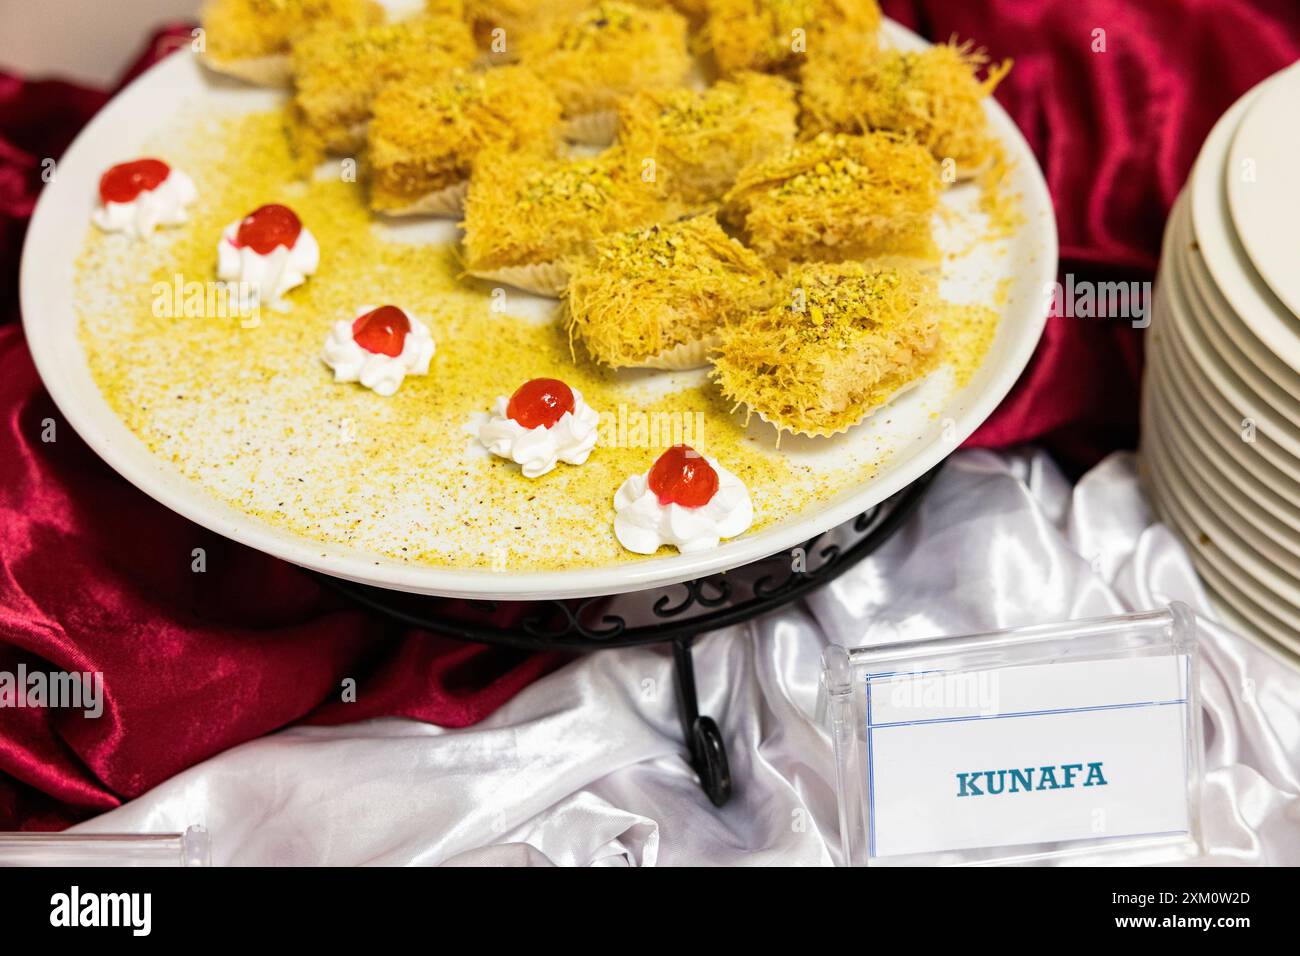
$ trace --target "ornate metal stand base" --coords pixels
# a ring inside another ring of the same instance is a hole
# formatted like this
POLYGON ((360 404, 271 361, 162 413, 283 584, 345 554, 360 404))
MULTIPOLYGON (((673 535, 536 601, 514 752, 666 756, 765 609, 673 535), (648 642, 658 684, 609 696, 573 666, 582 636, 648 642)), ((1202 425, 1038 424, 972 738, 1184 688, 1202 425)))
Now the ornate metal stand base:
POLYGON ((694 768, 707 795, 717 807, 727 803, 733 788, 725 747, 716 722, 700 714, 691 647, 697 635, 748 621, 788 604, 838 576, 880 547, 910 515, 939 471, 941 464, 901 491, 846 524, 810 539, 799 546, 740 568, 668 587, 612 596, 533 602, 478 602, 413 595, 322 576, 323 581, 364 606, 416 627, 466 641, 501 644, 534 650, 588 650, 672 641, 679 714, 694 768))

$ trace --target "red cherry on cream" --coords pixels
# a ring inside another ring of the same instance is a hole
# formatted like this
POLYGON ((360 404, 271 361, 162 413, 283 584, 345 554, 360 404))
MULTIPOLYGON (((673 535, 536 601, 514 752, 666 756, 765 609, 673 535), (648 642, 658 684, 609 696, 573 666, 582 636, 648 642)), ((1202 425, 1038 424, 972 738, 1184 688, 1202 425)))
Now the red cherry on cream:
POLYGON ((411 328, 408 317, 401 309, 391 305, 384 305, 362 315, 354 320, 352 327, 353 338, 360 347, 370 352, 395 357, 401 354, 406 336, 411 328))
POLYGON ((239 225, 234 244, 238 247, 249 247, 260 255, 267 255, 279 246, 292 248, 302 230, 301 222, 295 213, 287 207, 279 204, 269 204, 260 207, 244 218, 239 225))
POLYGON ((717 473, 704 457, 687 445, 676 445, 664 452, 656 461, 650 470, 648 478, 649 487, 656 495, 661 505, 666 506, 672 503, 691 508, 700 507, 708 503, 719 488, 719 479, 717 473))
POLYGON ((154 189, 168 177, 170 170, 168 164, 156 159, 146 158, 113 166, 101 176, 99 187, 100 197, 104 203, 128 203, 136 199, 142 192, 154 189))
POLYGON ((552 428, 566 412, 571 414, 575 408, 575 399, 572 391, 563 381, 546 378, 538 378, 525 383, 511 396, 507 408, 507 416, 526 429, 541 427, 552 428))

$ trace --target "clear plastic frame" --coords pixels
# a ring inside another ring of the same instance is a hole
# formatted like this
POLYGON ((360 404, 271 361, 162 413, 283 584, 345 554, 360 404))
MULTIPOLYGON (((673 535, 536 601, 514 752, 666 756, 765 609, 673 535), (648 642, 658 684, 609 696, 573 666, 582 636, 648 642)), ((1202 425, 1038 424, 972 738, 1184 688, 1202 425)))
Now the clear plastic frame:
POLYGON ((86 867, 205 867, 210 865, 210 841, 206 828, 192 825, 183 833, 109 834, 0 832, 0 867, 34 867, 55 866, 86 867))
POLYGON ((1158 611, 865 648, 828 647, 824 654, 818 712, 831 734, 836 762, 842 858, 846 866, 1165 863, 1200 855, 1203 746, 1198 694, 1197 624, 1191 610, 1179 603, 1158 611), (1143 832, 1084 830, 1082 794, 1001 797, 1032 771, 990 770, 988 782, 962 771, 960 756, 1014 751, 1021 737, 1049 747, 1060 728, 1064 740, 1101 740, 1152 785, 1099 788, 1086 794, 1088 801, 1120 801, 1115 816, 1126 823, 1144 818, 1178 822, 1143 832), (900 696, 919 688, 1002 687, 1005 700, 979 710, 949 699, 924 711, 898 711, 900 696), (969 795, 966 784, 989 786, 997 773, 998 797, 977 802, 951 799, 969 795), (941 782, 956 792, 919 787, 920 796, 913 806, 906 798, 914 779, 941 782))

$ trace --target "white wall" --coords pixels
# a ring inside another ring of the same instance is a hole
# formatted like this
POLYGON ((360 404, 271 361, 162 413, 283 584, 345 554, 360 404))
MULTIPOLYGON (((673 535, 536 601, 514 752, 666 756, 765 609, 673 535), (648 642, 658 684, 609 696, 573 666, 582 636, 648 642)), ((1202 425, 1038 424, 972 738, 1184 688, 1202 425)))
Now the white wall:
POLYGON ((201 0, 0 0, 0 68, 35 77, 55 76, 103 86, 119 75, 141 48, 153 28, 168 21, 195 19, 201 0))

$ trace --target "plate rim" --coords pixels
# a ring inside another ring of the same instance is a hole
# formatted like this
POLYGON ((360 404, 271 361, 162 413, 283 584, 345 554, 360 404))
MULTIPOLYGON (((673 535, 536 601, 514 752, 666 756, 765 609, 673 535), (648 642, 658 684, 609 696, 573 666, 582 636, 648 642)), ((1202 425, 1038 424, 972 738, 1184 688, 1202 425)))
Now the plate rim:
MULTIPOLYGON (((1248 228, 1240 228, 1251 221, 1247 210, 1260 204, 1248 200, 1242 177, 1226 175, 1226 192, 1230 216, 1240 243, 1254 269, 1280 303, 1293 315, 1300 319, 1300 286, 1290 287, 1283 277, 1295 275, 1294 263, 1280 262, 1277 251, 1273 244, 1263 241, 1248 228)), ((1226 171, 1239 166, 1250 139, 1261 122, 1277 129, 1278 124, 1269 124, 1269 111, 1275 109, 1279 98, 1300 91, 1300 62, 1278 71, 1269 81, 1269 88, 1253 99, 1234 131, 1227 155, 1226 171)), ((1264 205, 1275 210, 1284 208, 1270 201, 1264 205)), ((1291 120, 1294 126, 1295 103, 1291 102, 1291 120)))
MULTIPOLYGON (((1200 363, 1213 375, 1224 379, 1230 387, 1259 402, 1273 415, 1280 416, 1277 421, 1278 431, 1287 432, 1296 444, 1294 453, 1300 456, 1300 407, 1287 408, 1297 403, 1276 400, 1287 397, 1286 390, 1278 386, 1228 335, 1188 274, 1185 241, 1179 238, 1182 233, 1182 216, 1173 223, 1173 240, 1175 245, 1169 265, 1174 304, 1181 305, 1187 336, 1198 340, 1211 361, 1200 363)), ((1219 383, 1219 390, 1226 395, 1230 389, 1219 383)))
POLYGON ((1149 447, 1144 449, 1149 477, 1155 485, 1161 507, 1172 511, 1181 537, 1190 543, 1193 548, 1218 566, 1225 562, 1239 573, 1248 586, 1239 588, 1272 614, 1300 632, 1300 582, 1295 587, 1295 598, 1288 597, 1284 592, 1293 586, 1281 581, 1282 591, 1270 580, 1275 577, 1268 568, 1258 565, 1234 531, 1224 525, 1222 521, 1197 505, 1188 505, 1189 498, 1175 481, 1171 480, 1157 451, 1149 447), (1198 536, 1188 533, 1188 529, 1198 530, 1212 542, 1211 546, 1202 545, 1198 536), (1263 599, 1253 594, 1253 588, 1259 588, 1263 599), (1231 550, 1222 546, 1224 540, 1230 542, 1231 550), (1262 567, 1262 575, 1255 567, 1262 567))
POLYGON ((1163 410, 1164 418, 1157 418, 1162 436, 1169 437, 1182 448, 1186 457, 1205 459, 1228 483, 1234 480, 1248 483, 1256 497, 1252 499, 1256 503, 1267 501, 1271 504, 1260 504, 1263 509, 1300 534, 1300 507, 1296 507, 1293 514, 1272 502, 1274 498, 1285 506, 1286 498, 1272 489, 1257 475, 1246 466, 1245 459, 1239 459, 1217 439, 1203 437, 1208 430, 1203 420, 1192 411, 1187 410, 1185 396, 1174 389, 1176 384, 1167 372, 1159 355, 1153 355, 1150 382, 1147 388, 1151 401, 1157 402, 1163 410), (1217 450, 1217 454, 1206 451, 1207 447, 1217 450), (1180 421, 1180 415, 1188 421, 1180 421))
MULTIPOLYGON (((1153 429, 1149 439, 1156 457, 1163 458, 1170 467, 1170 473, 1178 475, 1178 480, 1208 504, 1215 513, 1229 513, 1244 520, 1240 528, 1249 530, 1249 536, 1265 543, 1259 550, 1279 548, 1288 553, 1288 560, 1300 565, 1300 535, 1276 537, 1278 522, 1267 521, 1254 508, 1255 502, 1248 498, 1238 499, 1222 489, 1231 487, 1221 473, 1216 472, 1214 478, 1207 477, 1209 471, 1201 464, 1196 455, 1189 452, 1182 436, 1171 429, 1157 427, 1153 429)), ((1154 393, 1151 399, 1153 403, 1152 411, 1159 412, 1163 404, 1163 396, 1154 393)), ((1242 538, 1248 537, 1243 531, 1233 529, 1242 538)), ((1273 555, 1269 555, 1270 560, 1282 564, 1273 555)), ((1300 578, 1295 584, 1300 591, 1300 578)))
POLYGON ((1237 237, 1227 207, 1225 176, 1230 141, 1245 111, 1270 82, 1271 78, 1243 94, 1216 122, 1195 161, 1190 177, 1193 230, 1207 269, 1225 298, 1244 323, 1288 366, 1300 372, 1300 319, 1289 313, 1248 261, 1237 237))
MULTIPOLYGON (((987 419, 1020 379, 1041 339, 1049 312, 1047 297, 1033 307, 1026 303, 1022 333, 1004 344, 1003 370, 955 412, 952 441, 939 437, 909 455, 903 464, 879 478, 874 478, 810 516, 800 515, 752 535, 742 535, 710 551, 587 568, 552 571, 495 571, 410 563, 285 531, 237 509, 187 478, 167 469, 133 432, 125 430, 140 448, 122 447, 95 424, 93 414, 67 395, 57 355, 37 324, 43 301, 37 255, 57 239, 47 234, 58 225, 51 211, 59 191, 57 178, 39 197, 29 223, 19 268, 20 308, 30 353, 45 387, 66 421, 101 459, 135 487, 174 512, 225 537, 301 567, 358 582, 415 593, 472 599, 536 600, 594 596, 675 585, 704 575, 730 570, 799 545, 886 500, 938 464, 987 419)), ((1032 238, 1037 265, 1026 263, 1031 279, 1047 284, 1056 280, 1059 251, 1055 211, 1040 165, 1021 132, 1001 106, 989 100, 990 121, 1025 170, 1027 228, 1037 229, 1032 238)), ((159 61, 111 99, 77 135, 60 162, 77 155, 94 134, 136 114, 132 105, 171 70, 202 69, 190 51, 181 49, 159 61)), ((905 28, 887 21, 888 31, 905 44, 926 42, 905 28)))
POLYGON ((1194 289, 1199 300, 1214 319, 1217 325, 1248 361, 1279 389, 1289 394, 1293 391, 1300 395, 1300 371, 1293 369, 1274 352, 1238 316, 1215 283, 1199 251, 1189 246, 1196 238, 1192 226, 1190 204, 1185 201, 1182 228, 1185 240, 1179 252, 1185 279, 1183 285, 1194 289))

